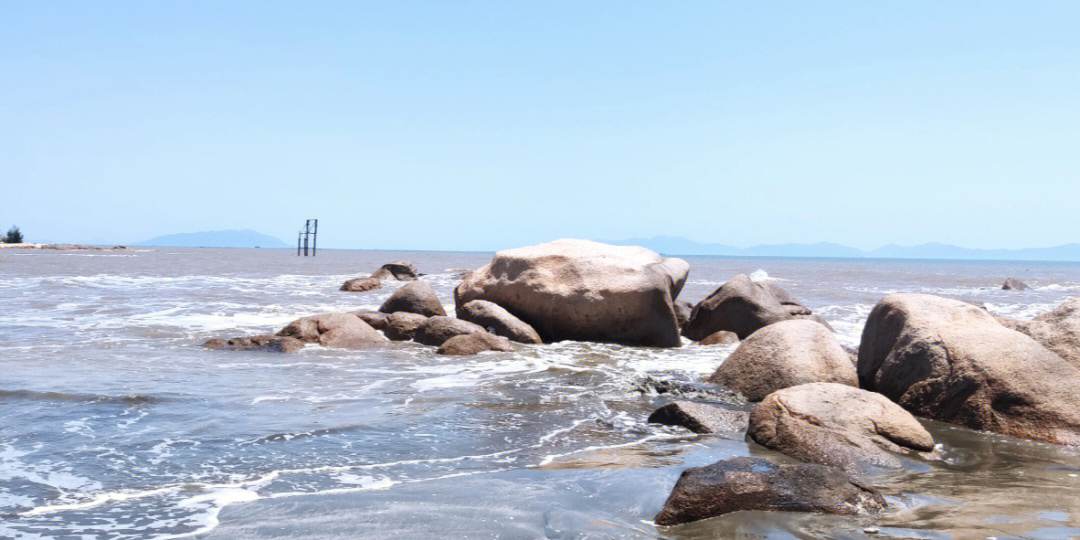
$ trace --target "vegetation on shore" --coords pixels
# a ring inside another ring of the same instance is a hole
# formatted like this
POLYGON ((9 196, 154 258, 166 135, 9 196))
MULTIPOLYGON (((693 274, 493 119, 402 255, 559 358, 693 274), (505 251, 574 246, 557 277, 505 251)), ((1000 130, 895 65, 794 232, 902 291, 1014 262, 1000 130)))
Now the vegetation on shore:
POLYGON ((23 235, 20 230, 17 226, 13 225, 7 232, 0 240, 4 243, 13 244, 23 243, 24 239, 23 235))

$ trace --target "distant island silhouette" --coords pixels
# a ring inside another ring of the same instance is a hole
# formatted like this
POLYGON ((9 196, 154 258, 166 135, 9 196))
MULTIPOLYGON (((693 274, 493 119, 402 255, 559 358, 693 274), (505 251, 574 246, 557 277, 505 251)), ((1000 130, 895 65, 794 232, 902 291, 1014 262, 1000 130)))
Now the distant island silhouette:
POLYGON ((287 248, 294 247, 277 238, 248 229, 242 230, 226 230, 171 234, 156 237, 146 241, 132 244, 138 246, 174 247, 199 247, 230 248, 234 247, 249 248, 257 247, 266 248, 287 248))
POLYGON ((621 245, 639 245, 665 255, 710 256, 779 257, 899 259, 972 260, 1065 261, 1080 261, 1080 243, 1071 243, 1053 247, 1014 249, 975 249, 937 243, 928 243, 912 246, 889 244, 873 250, 864 250, 835 243, 822 242, 811 244, 789 243, 785 244, 759 245, 743 248, 717 243, 701 243, 681 237, 657 236, 652 238, 634 238, 606 242, 621 245))

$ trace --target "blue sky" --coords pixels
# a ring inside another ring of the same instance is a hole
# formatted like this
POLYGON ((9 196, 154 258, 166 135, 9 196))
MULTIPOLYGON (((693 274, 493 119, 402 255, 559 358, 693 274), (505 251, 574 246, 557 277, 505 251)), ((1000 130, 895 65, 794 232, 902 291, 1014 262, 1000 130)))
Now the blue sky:
POLYGON ((291 241, 306 217, 319 217, 321 247, 494 250, 568 236, 604 239, 669 235, 742 246, 764 243, 833 241, 864 248, 935 241, 987 248, 1034 247, 1080 240, 1080 2, 743 2, 494 2, 490 3, 52 2, 0 2, 0 227, 18 223, 31 241, 131 242, 169 233, 247 227, 291 241))

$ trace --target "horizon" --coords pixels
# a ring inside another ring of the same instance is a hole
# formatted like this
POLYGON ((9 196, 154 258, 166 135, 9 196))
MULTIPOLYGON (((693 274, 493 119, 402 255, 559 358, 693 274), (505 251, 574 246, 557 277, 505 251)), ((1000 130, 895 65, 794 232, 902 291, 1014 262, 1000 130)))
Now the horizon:
POLYGON ((19 225, 30 241, 121 245, 191 231, 250 229, 288 241, 306 218, 321 217, 320 247, 342 249, 489 251, 565 237, 608 239, 679 237, 736 246, 835 243, 863 250, 937 242, 972 249, 1021 249, 1077 243, 1080 217, 1071 207, 1080 194, 1080 93, 1080 36, 1075 35, 1080 5, 1062 2, 1031 5, 988 3, 868 5, 564 4, 542 6, 330 3, 272 7, 246 3, 177 5, 45 3, 0 5, 0 71, 17 84, 0 86, 1 228, 19 225))

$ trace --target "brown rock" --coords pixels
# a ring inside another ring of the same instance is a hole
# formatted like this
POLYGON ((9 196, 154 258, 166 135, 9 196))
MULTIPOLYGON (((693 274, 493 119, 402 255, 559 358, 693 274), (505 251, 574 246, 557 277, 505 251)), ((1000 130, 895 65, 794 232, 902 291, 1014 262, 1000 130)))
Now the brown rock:
POLYGON ((362 348, 387 341, 377 331, 353 313, 326 313, 302 318, 290 323, 276 334, 280 336, 294 338, 307 343, 319 343, 325 346, 341 348, 362 348))
POLYGON ((394 341, 405 341, 413 339, 417 330, 423 323, 427 321, 428 317, 414 313, 402 312, 396 312, 388 315, 384 332, 387 338, 394 341))
POLYGON ((820 324, 807 320, 797 319, 776 323, 762 328, 745 339, 706 381, 737 390, 750 401, 759 401, 769 394, 780 389, 812 382, 832 382, 857 386, 857 375, 848 355, 839 344, 833 334, 820 324))
POLYGON ((703 467, 695 467, 684 470, 660 512, 654 519, 656 525, 667 526, 696 521, 742 510, 809 512, 844 515, 855 515, 885 508, 887 503, 877 490, 838 469, 814 464, 777 465, 760 458, 739 457, 725 460, 703 467))
POLYGON ((746 430, 748 422, 748 416, 745 412, 725 409, 717 406, 684 401, 675 401, 659 408, 648 417, 648 422, 658 424, 683 427, 695 433, 708 434, 713 433, 746 430))
POLYGON ((354 312, 353 313, 362 320, 377 330, 385 330, 388 323, 388 314, 376 311, 362 310, 354 312))
POLYGON ((537 344, 542 342, 540 337, 534 329, 495 303, 483 300, 474 300, 464 304, 457 312, 457 317, 463 320, 477 324, 495 334, 520 343, 537 344))
POLYGON ((416 342, 433 346, 440 346, 448 340, 453 337, 465 334, 485 332, 484 328, 472 323, 458 319, 444 316, 435 316, 429 318, 418 327, 413 338, 416 342))
POLYGON ((377 278, 368 277, 366 278, 357 278, 348 280, 341 286, 340 290, 348 292, 364 292, 380 288, 382 282, 377 278))
POLYGON ((445 316, 446 313, 434 289, 429 283, 422 281, 412 281, 402 286, 396 291, 380 306, 379 311, 384 313, 407 312, 428 316, 445 316))
POLYGON ((1013 290, 1022 291, 1030 289, 1030 287, 1021 281, 1017 279, 1013 278, 1007 278, 1002 286, 1002 290, 1013 290))
POLYGON ((811 383, 783 389, 770 394, 751 411, 747 435, 757 443, 803 461, 836 467, 852 472, 862 471, 871 466, 897 468, 902 464, 895 454, 916 451, 927 452, 933 450, 934 442, 932 437, 913 416, 901 407, 879 394, 835 383, 811 383))
POLYGON ((212 349, 259 351, 291 353, 302 349, 304 345, 301 341, 291 337, 267 335, 235 338, 226 340, 220 339, 210 339, 203 346, 212 349))
POLYGON ((1053 310, 1035 317, 1032 321, 1020 321, 997 318, 999 322, 1008 327, 1026 334, 1074 366, 1080 369, 1080 299, 1072 299, 1067 301, 1053 310))
POLYGON ((464 356, 473 355, 487 351, 493 351, 510 352, 515 350, 515 345, 509 339, 486 332, 474 332, 476 333, 461 334, 446 340, 437 350, 437 354, 464 356))
POLYGON ((734 332, 740 339, 744 339, 757 330, 773 323, 791 319, 792 315, 767 291, 752 281, 744 274, 739 274, 730 280, 694 307, 689 321, 682 331, 683 335, 694 340, 701 340, 718 331, 724 330, 734 332))
POLYGON ((1080 370, 1026 335, 1005 327, 984 310, 960 301, 922 294, 893 294, 882 299, 871 312, 862 335, 857 370, 862 388, 881 393, 917 415, 970 428, 1059 444, 1078 445, 1080 439, 1080 370))
POLYGON ((409 281, 417 279, 419 275, 411 262, 405 261, 397 261, 385 264, 369 277, 381 280, 390 279, 394 279, 400 281, 409 281))
POLYGON ((736 344, 740 341, 737 335, 732 332, 722 330, 714 333, 701 340, 698 344, 705 345, 717 345, 736 344))
POLYGON ((497 252, 491 263, 467 276, 455 291, 455 303, 459 310, 466 303, 479 299, 491 301, 503 307, 534 328, 544 341, 573 340, 620 343, 630 345, 673 347, 681 344, 673 303, 685 282, 689 267, 682 259, 664 258, 642 247, 614 246, 583 240, 564 239, 545 244, 497 252))

